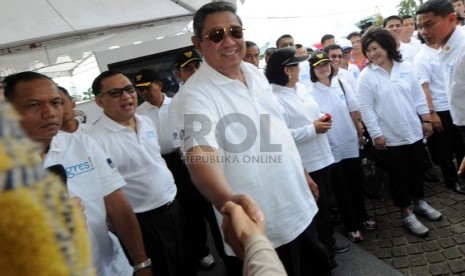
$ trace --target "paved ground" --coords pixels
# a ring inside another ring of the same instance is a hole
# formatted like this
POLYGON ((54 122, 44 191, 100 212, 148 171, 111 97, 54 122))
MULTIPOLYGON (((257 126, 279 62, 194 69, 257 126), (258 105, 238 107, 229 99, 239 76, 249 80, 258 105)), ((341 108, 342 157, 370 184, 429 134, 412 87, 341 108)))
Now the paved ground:
MULTIPOLYGON (((405 275, 465 275, 465 196, 457 194, 445 188, 442 180, 438 183, 425 182, 425 190, 427 201, 434 207, 441 211, 443 215, 442 221, 430 222, 423 218, 419 218, 430 230, 429 234, 424 238, 415 237, 402 226, 398 209, 392 205, 387 187, 383 191, 383 198, 378 200, 368 199, 366 205, 370 216, 374 217, 378 221, 379 227, 377 231, 364 233, 365 240, 358 245, 389 265, 398 270, 405 275)), ((436 167, 432 169, 437 175, 441 175, 436 167)), ((344 230, 338 227, 342 234, 344 230)))
MULTIPOLYGON (((349 252, 339 254, 335 257, 339 265, 333 275, 356 276, 365 276, 379 275, 383 276, 408 275, 422 276, 427 275, 465 275, 465 196, 456 194, 446 189, 442 181, 437 183, 425 182, 425 191, 428 202, 443 213, 443 219, 435 222, 430 222, 423 218, 419 218, 430 230, 429 234, 423 238, 416 237, 409 233, 402 225, 398 209, 392 205, 388 189, 383 189, 381 199, 366 199, 366 204, 369 215, 378 220, 379 230, 364 233, 365 240, 357 244, 352 243, 349 252)), ((218 263, 215 268, 207 272, 200 272, 198 276, 221 276, 226 275, 221 259, 217 257, 218 263)), ((336 238, 345 240, 345 231, 340 224, 337 228, 336 238)), ((440 175, 438 168, 432 168, 436 175, 440 175)))

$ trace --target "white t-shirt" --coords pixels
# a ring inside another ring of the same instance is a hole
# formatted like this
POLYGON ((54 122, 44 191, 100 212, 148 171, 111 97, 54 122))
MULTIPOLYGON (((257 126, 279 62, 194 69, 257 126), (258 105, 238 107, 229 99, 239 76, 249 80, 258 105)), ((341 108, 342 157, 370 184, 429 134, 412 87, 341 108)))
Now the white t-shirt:
POLYGON ((137 114, 144 115, 150 118, 154 123, 156 125, 161 154, 167 154, 172 152, 176 149, 173 145, 172 140, 173 140, 172 136, 173 130, 175 126, 171 124, 169 113, 169 107, 171 103, 172 99, 165 95, 164 94, 164 99, 162 104, 160 108, 153 105, 146 101, 140 105, 137 109, 137 114))
POLYGON ((358 77, 360 73, 360 69, 355 65, 351 63, 348 63, 348 71, 352 73, 355 79, 358 79, 358 77))
POLYGON ((461 126, 465 126, 465 32, 465 28, 456 28, 451 36, 440 52, 441 61, 441 65, 449 101, 450 111, 455 125, 461 126))
POLYGON ((401 42, 400 41, 399 51, 401 52, 402 56, 402 60, 407 62, 412 63, 417 51, 414 47, 408 44, 401 42))
POLYGON ((150 118, 141 115, 135 114, 137 129, 137 133, 132 129, 117 123, 104 114, 99 120, 87 131, 111 157, 127 184, 122 189, 127 197, 135 213, 145 212, 154 209, 172 201, 176 194, 176 188, 173 177, 160 153, 156 128, 150 118))
POLYGON ((322 113, 330 113, 332 117, 332 127, 327 133, 328 138, 334 158, 336 163, 344 159, 359 157, 359 151, 357 131, 353 123, 350 113, 358 110, 358 105, 357 100, 350 86, 345 81, 341 80, 345 90, 345 94, 342 90, 337 77, 332 77, 331 86, 329 87, 319 82, 315 82, 313 89, 311 90, 311 94, 319 106, 322 113))
POLYGON ((378 137, 384 135, 387 146, 392 146, 409 145, 423 138, 422 124, 418 116, 420 114, 429 114, 426 99, 417 77, 414 73, 410 64, 405 62, 400 63, 393 61, 393 66, 390 74, 382 68, 374 64, 367 67, 361 72, 358 82, 357 93, 360 109, 364 123, 370 135, 373 140, 378 137))
POLYGON ((284 110, 284 118, 291 134, 295 142, 304 166, 307 172, 313 172, 326 167, 333 163, 334 159, 326 134, 317 134, 315 128, 313 121, 318 120, 323 114, 320 113, 318 105, 303 84, 297 83, 295 88, 291 88, 279 85, 272 84, 273 91, 284 110))
MULTIPOLYGON (((288 130, 279 104, 272 95, 271 87, 263 74, 252 64, 241 62, 240 68, 243 73, 247 86, 239 81, 228 78, 216 71, 206 61, 196 73, 185 84, 178 95, 177 118, 178 129, 183 139, 181 149, 184 152, 197 145, 205 145, 217 149, 222 168, 229 185, 235 193, 244 193, 250 195, 265 213, 266 221, 267 235, 275 247, 291 242, 307 228, 318 210, 305 178, 302 162, 293 139, 288 130)), ((221 215, 216 211, 219 225, 223 222, 221 215)))
POLYGON ((67 176, 67 187, 71 198, 76 196, 80 198, 85 208, 85 213, 88 232, 91 242, 93 263, 98 275, 133 275, 133 269, 130 265, 116 237, 108 231, 107 216, 103 198, 118 189, 124 187, 126 183, 112 163, 112 161, 97 144, 93 139, 85 134, 72 134, 59 132, 53 139, 44 161, 44 167, 48 167, 56 164, 62 164, 66 170, 67 176))
POLYGON ((420 84, 428 83, 434 109, 434 110, 439 111, 445 111, 449 110, 449 105, 447 95, 440 64, 439 51, 426 45, 427 44, 422 44, 421 50, 419 52, 415 57, 414 62, 414 66, 420 82, 420 84))

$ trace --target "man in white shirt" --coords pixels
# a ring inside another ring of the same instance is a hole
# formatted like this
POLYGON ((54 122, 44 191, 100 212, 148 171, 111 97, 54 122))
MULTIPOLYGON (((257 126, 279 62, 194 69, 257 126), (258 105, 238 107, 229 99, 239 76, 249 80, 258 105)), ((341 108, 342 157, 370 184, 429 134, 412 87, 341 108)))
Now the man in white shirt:
POLYGON ((462 160, 465 155, 465 145, 461 138, 458 128, 453 124, 448 101, 447 94, 441 71, 438 45, 428 45, 424 44, 414 60, 414 64, 419 79, 426 97, 431 116, 432 123, 434 131, 432 136, 428 138, 428 144, 429 150, 433 158, 438 164, 441 170, 446 186, 456 192, 461 194, 465 194, 465 188, 459 183, 457 173, 457 168, 454 164, 454 155, 457 160, 462 160))
MULTIPOLYGON (((300 70, 299 77, 299 82, 304 84, 307 88, 312 88, 313 84, 310 80, 310 70, 309 63, 307 62, 301 62, 303 63, 299 63, 300 70)), ((278 49, 286 47, 296 48, 293 37, 289 34, 284 34, 277 39, 276 44, 276 48, 278 49)))
POLYGON ((331 61, 331 65, 333 68, 334 72, 334 76, 347 82, 351 87, 354 92, 356 89, 356 81, 353 75, 348 71, 340 67, 340 65, 344 56, 343 55, 343 51, 341 47, 339 45, 335 44, 331 44, 324 48, 324 52, 328 55, 331 61))
POLYGON ((58 86, 59 92, 60 92, 60 96, 63 102, 63 111, 64 109, 62 128, 61 126, 61 131, 72 133, 83 133, 86 129, 90 127, 90 126, 80 122, 79 120, 75 118, 74 113, 74 109, 76 105, 73 99, 65 88, 58 86))
MULTIPOLYGON (((456 27, 457 16, 450 1, 433 0, 429 0, 419 7, 417 11, 417 17, 419 33, 425 40, 429 44, 437 44, 442 48, 440 53, 442 74, 443 74, 453 122, 460 130, 463 138, 465 141, 465 45, 465 33, 456 27)), ((463 159, 461 169, 465 164, 465 159, 463 159)))
POLYGON ((401 35, 400 36, 400 41, 411 46, 418 52, 420 49, 421 43, 418 39, 413 36, 415 31, 416 27, 414 19, 411 15, 405 15, 403 16, 402 17, 402 22, 403 26, 401 35))
POLYGON ((141 227, 147 254, 154 260, 152 268, 154 274, 171 275, 195 275, 188 244, 187 224, 183 210, 175 198, 177 191, 173 177, 160 154, 160 149, 156 127, 150 118, 135 114, 137 101, 136 90, 129 79, 120 72, 110 71, 104 71, 94 80, 92 87, 95 98, 96 104, 103 109, 103 116, 87 131, 111 157, 127 183, 122 189, 128 199, 141 227))
MULTIPOLYGON (((172 119, 169 115, 170 104, 173 103, 171 98, 162 93, 162 84, 161 79, 158 73, 151 69, 143 69, 136 73, 134 83, 137 90, 145 101, 137 109, 136 113, 150 118, 156 126, 158 135, 158 141, 160 145, 160 152, 166 163, 173 175, 178 191, 178 198, 185 211, 189 226, 193 248, 194 259, 197 259, 203 268, 208 269, 215 265, 214 257, 210 254, 207 245, 207 231, 204 216, 204 210, 207 208, 205 200, 199 193, 190 179, 188 171, 179 154, 178 147, 173 146, 173 138, 175 126, 172 119)), ((189 62, 201 61, 200 57, 195 50, 187 50, 177 56, 177 64, 184 67, 189 66, 189 62)))
POLYGON ((383 27, 391 33, 395 39, 397 44, 397 50, 401 52, 402 56, 402 60, 411 63, 417 51, 416 51, 414 47, 401 41, 400 38, 403 31, 403 22, 402 18, 396 15, 392 15, 384 19, 383 23, 383 27))
MULTIPOLYGON (((213 204, 219 211, 229 199, 240 204, 255 221, 264 219, 258 205, 264 213, 268 237, 274 245, 289 275, 330 275, 330 266, 327 252, 322 244, 318 241, 312 221, 317 211, 312 191, 317 195, 317 186, 304 171, 298 151, 283 119, 282 112, 272 94, 270 85, 264 75, 253 65, 242 62, 245 51, 242 22, 237 14, 235 5, 228 2, 212 2, 201 7, 194 16, 194 29, 193 44, 203 54, 204 62, 198 71, 183 86, 178 96, 177 124, 182 138, 182 150, 193 180, 199 189, 213 204), (250 197, 258 203, 253 202, 250 197)), ((217 217, 221 224, 222 216, 217 212, 217 217)))
POLYGON ((82 200, 91 242, 93 263, 98 275, 132 275, 136 269, 130 266, 118 240, 108 229, 112 228, 124 245, 136 266, 142 268, 134 275, 151 275, 150 268, 150 260, 146 257, 139 226, 126 198, 120 189, 126 184, 113 165, 111 159, 96 145, 95 141, 86 135, 73 135, 66 133, 58 132, 61 126, 63 114, 62 101, 56 85, 49 77, 33 72, 24 72, 6 77, 4 81, 7 85, 5 93, 6 98, 15 108, 21 116, 21 125, 28 137, 42 145, 44 159, 44 168, 57 164, 63 165, 67 178, 67 186, 70 196, 77 196, 82 200), (111 225, 106 225, 108 217, 111 225))

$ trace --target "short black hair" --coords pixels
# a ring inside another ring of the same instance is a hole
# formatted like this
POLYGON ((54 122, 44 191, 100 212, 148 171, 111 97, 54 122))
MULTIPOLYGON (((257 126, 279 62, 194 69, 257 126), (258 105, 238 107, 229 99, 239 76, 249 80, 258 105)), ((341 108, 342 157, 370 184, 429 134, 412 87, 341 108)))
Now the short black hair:
POLYGON ((203 40, 202 33, 204 27, 205 21, 207 16, 213 13, 220 12, 229 12, 233 13, 236 17, 238 21, 241 26, 243 25, 241 18, 237 14, 237 10, 236 5, 228 2, 223 1, 214 2, 208 3, 204 5, 198 9, 194 16, 193 21, 193 27, 195 36, 200 40, 203 40))
POLYGON ((322 44, 327 40, 333 39, 335 38, 334 35, 330 34, 326 34, 322 36, 321 40, 321 44, 322 44))
POLYGON ((289 34, 284 34, 280 36, 276 41, 276 48, 279 48, 279 42, 283 39, 289 38, 293 39, 293 37, 289 34))
POLYGON ((388 58, 398 62, 402 62, 402 56, 397 49, 397 44, 395 39, 390 32, 385 29, 380 27, 372 26, 365 32, 361 39, 362 53, 366 56, 366 52, 368 47, 371 42, 377 42, 380 46, 382 48, 387 51, 388 58))
POLYGON ((245 41, 246 46, 246 50, 247 49, 254 46, 258 48, 257 44, 251 41, 245 41))
POLYGON ((392 15, 388 17, 383 20, 383 27, 385 28, 388 22, 392 20, 398 20, 402 23, 400 24, 403 24, 403 20, 400 16, 396 15, 392 15))
POLYGON ((358 32, 350 32, 352 33, 348 34, 346 38, 349 40, 353 37, 361 37, 362 35, 358 32))
POLYGON ((124 75, 124 74, 118 71, 114 71, 110 70, 109 71, 105 71, 98 75, 94 80, 92 84, 92 93, 96 96, 97 96, 102 93, 101 88, 102 90, 102 84, 101 84, 103 80, 116 75, 120 74, 124 75))
POLYGON ((49 77, 45 75, 36 72, 30 71, 26 71, 18 73, 7 76, 3 81, 4 91, 4 96, 7 101, 11 101, 15 96, 15 89, 17 85, 21 82, 27 82, 35 80, 45 79, 50 81, 54 84, 55 84, 53 80, 49 77))
POLYGON ((327 46, 322 50, 327 54, 329 54, 329 51, 332 50, 336 50, 338 49, 342 51, 343 53, 343 50, 341 46, 337 44, 332 44, 327 46))
POLYGON ((68 91, 63 87, 62 86, 58 86, 58 90, 64 94, 65 94, 65 96, 72 100, 74 99, 70 96, 70 95, 68 91))
POLYGON ((453 6, 451 2, 450 1, 438 0, 430 0, 420 5, 416 12, 417 15, 426 13, 431 12, 436 16, 446 17, 448 15, 454 12, 453 6))
POLYGON ((415 18, 411 15, 404 15, 400 18, 402 18, 402 20, 408 19, 413 18, 411 19, 415 18))

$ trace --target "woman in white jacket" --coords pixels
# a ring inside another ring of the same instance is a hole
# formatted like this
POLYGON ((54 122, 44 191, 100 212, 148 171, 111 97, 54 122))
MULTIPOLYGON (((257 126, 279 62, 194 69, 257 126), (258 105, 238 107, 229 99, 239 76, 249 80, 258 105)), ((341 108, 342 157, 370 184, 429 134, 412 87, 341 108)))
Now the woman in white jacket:
MULTIPOLYGON (((318 105, 309 94, 306 86, 298 82, 300 70, 299 62, 307 62, 309 56, 295 56, 295 50, 291 48, 283 48, 278 50, 271 55, 266 68, 265 74, 272 86, 273 93, 278 101, 282 106, 284 118, 290 132, 293 137, 302 160, 303 166, 312 178, 318 185, 320 193, 317 203, 319 209, 316 219, 316 223, 319 239, 325 246, 328 251, 333 268, 337 265, 334 258, 335 252, 335 240, 333 237, 334 230, 331 224, 329 216, 329 205, 328 194, 330 186, 330 165, 335 162, 326 136, 326 132, 331 129, 332 121, 323 119, 323 114, 320 113, 318 105)), ((338 245, 337 252, 348 251, 348 243, 338 245)))
POLYGON ((310 71, 311 79, 314 84, 311 90, 311 94, 319 106, 322 112, 331 114, 333 119, 333 123, 331 131, 327 134, 332 153, 334 157, 335 161, 331 166, 331 182, 335 196, 341 215, 344 224, 348 233, 349 239, 355 242, 359 242, 363 240, 363 236, 360 230, 362 224, 366 229, 373 230, 376 228, 376 222, 370 219, 367 214, 364 203, 362 184, 363 174, 361 160, 359 157, 359 146, 363 144, 363 127, 360 120, 360 115, 358 111, 358 104, 350 85, 334 76, 334 72, 327 54, 323 52, 314 52, 310 59, 310 71))
POLYGON ((429 230, 416 217, 411 210, 425 216, 431 220, 441 219, 441 213, 428 205, 424 199, 423 177, 424 173, 424 161, 423 137, 431 135, 432 131, 431 119, 425 96, 419 83, 409 63, 402 62, 402 56, 396 49, 396 43, 394 37, 386 30, 379 28, 370 28, 362 38, 362 53, 370 59, 370 64, 360 74, 357 87, 357 95, 363 120, 378 152, 385 164, 389 177, 389 184, 394 205, 399 207, 403 223, 410 231, 419 236, 425 235, 429 230))

